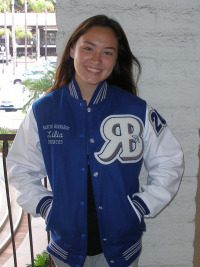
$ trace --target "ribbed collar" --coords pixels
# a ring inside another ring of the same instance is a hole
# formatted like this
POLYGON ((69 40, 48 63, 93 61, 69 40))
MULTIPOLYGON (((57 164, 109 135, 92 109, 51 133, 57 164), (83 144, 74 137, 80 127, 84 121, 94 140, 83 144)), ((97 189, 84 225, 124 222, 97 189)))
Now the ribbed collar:
MULTIPOLYGON (((106 98, 107 88, 107 83, 106 81, 102 81, 97 87, 90 101, 90 105, 96 104, 102 101, 106 98)), ((72 80, 68 85, 68 89, 71 96, 78 100, 82 100, 82 96, 80 90, 80 89, 75 79, 75 77, 74 76, 72 80)))

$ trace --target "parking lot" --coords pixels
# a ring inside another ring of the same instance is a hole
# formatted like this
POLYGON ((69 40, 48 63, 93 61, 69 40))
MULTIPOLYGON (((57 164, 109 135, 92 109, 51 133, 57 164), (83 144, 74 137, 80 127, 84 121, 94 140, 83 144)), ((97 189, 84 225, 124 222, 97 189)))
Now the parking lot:
MULTIPOLYGON (((0 107, 0 128, 18 129, 20 124, 23 119, 25 115, 20 108, 22 107, 23 101, 25 94, 23 93, 22 86, 20 85, 13 85, 13 77, 14 79, 13 70, 13 65, 10 61, 7 67, 5 63, 0 63, 0 103, 6 105, 10 102, 14 103, 16 107, 20 109, 16 111, 7 112, 0 107)), ((24 71, 25 67, 25 64, 21 62, 22 63, 19 63, 16 69, 16 75, 17 75, 24 71)), ((29 67, 30 65, 32 63, 29 63, 29 67)))
MULTIPOLYGON (((24 76, 25 71, 28 74, 32 73, 35 75, 35 78, 41 77, 42 73, 44 73, 46 67, 42 64, 47 64, 49 62, 55 64, 56 58, 49 57, 44 63, 44 59, 40 59, 37 63, 36 60, 28 59, 27 65, 27 69, 25 69, 25 64, 24 59, 18 59, 16 69, 15 67, 15 72, 13 75, 13 63, 12 61, 7 65, 1 62, 0 65, 0 128, 18 129, 19 126, 25 115, 22 111, 22 108, 29 98, 28 90, 24 90, 24 86, 19 83, 14 84, 14 81, 22 77, 22 73, 24 76)), ((34 76, 28 77, 31 75, 27 75, 24 77, 33 79, 34 76)))

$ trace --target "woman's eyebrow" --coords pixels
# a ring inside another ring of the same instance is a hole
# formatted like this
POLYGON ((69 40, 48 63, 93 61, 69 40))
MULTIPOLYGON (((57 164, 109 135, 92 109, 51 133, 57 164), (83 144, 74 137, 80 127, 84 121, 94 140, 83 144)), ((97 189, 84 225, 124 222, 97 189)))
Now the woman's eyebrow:
MULTIPOLYGON (((95 44, 89 41, 84 41, 83 43, 92 45, 93 46, 97 46, 95 44)), ((111 49, 116 51, 117 49, 116 48, 111 46, 111 48, 109 45, 108 47, 104 47, 104 49, 111 49)))

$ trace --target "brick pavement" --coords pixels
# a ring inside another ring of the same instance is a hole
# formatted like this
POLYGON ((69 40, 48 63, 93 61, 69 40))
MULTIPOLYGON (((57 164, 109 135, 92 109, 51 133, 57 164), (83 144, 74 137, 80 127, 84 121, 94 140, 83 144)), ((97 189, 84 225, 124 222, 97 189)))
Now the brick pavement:
MULTIPOLYGON (((15 236, 15 243, 16 249, 18 248, 28 232, 28 225, 27 214, 28 213, 24 212, 23 213, 20 225, 18 230, 15 236)), ((0 255, 0 267, 2 267, 5 262, 13 255, 12 242, 11 242, 7 247, 0 255)))

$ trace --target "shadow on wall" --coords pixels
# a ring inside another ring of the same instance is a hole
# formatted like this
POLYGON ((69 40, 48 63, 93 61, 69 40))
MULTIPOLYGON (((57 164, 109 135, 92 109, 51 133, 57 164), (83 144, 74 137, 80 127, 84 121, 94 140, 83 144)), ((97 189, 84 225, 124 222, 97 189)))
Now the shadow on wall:
MULTIPOLYGON (((199 149, 199 169, 197 177, 197 184, 196 201, 196 208, 195 225, 195 231, 194 248, 194 256, 193 267, 199 267, 200 265, 200 252, 199 254, 200 248, 200 146, 199 149)), ((199 130, 199 136, 200 134, 200 128, 199 130)))

